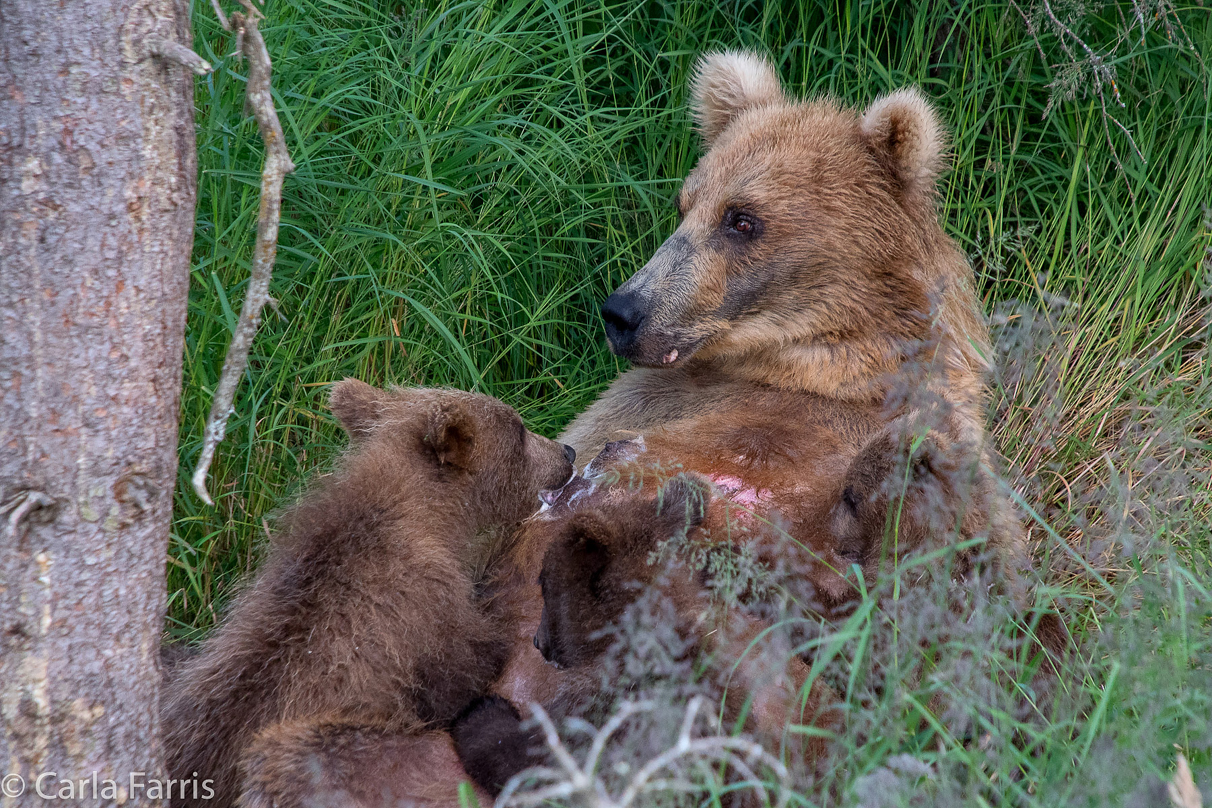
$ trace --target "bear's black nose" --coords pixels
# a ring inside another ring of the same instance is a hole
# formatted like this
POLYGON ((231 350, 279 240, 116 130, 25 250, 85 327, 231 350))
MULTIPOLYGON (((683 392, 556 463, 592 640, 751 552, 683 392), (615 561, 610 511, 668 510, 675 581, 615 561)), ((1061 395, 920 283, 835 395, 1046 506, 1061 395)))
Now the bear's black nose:
POLYGON ((575 463, 576 456, 576 452, 574 448, 568 445, 564 445, 564 454, 568 462, 571 464, 575 463))
POLYGON ((639 329, 645 318, 643 304, 638 294, 615 292, 608 297, 601 306, 601 312, 604 322, 606 333, 612 349, 617 355, 625 356, 633 346, 639 329))

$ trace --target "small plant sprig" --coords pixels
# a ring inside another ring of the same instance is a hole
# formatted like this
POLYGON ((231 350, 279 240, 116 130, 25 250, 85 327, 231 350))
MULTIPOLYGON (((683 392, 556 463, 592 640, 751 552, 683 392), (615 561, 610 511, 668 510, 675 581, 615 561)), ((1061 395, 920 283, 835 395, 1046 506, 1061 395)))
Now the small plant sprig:
POLYGON ((1147 31, 1157 25, 1163 27, 1168 39, 1199 57, 1197 49, 1181 22, 1174 4, 1168 0, 1133 0, 1132 21, 1125 19, 1114 42, 1104 50, 1100 50, 1079 33, 1077 23, 1083 15, 1091 14, 1099 4, 1070 3, 1069 13, 1058 14, 1049 0, 1033 3, 1024 8, 1013 0, 1010 5, 1018 11, 1044 63, 1052 66, 1058 72, 1048 87, 1051 93, 1043 114, 1046 119, 1059 100, 1073 100, 1080 91, 1093 93, 1099 104, 1105 137, 1113 162, 1122 174, 1124 166, 1111 134, 1112 125, 1121 131, 1142 164, 1147 162, 1132 133, 1112 112, 1112 108, 1126 106, 1121 94, 1115 63, 1117 51, 1121 44, 1133 38, 1136 30, 1140 31, 1140 44, 1144 44, 1147 31), (1046 56, 1041 36, 1052 32, 1064 56, 1063 62, 1053 63, 1046 56))

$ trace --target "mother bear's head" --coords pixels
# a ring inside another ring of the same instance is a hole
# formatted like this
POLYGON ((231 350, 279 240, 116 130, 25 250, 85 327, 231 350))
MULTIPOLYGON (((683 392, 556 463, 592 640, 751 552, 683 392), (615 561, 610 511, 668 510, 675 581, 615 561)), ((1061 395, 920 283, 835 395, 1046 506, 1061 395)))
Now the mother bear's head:
POLYGON ((730 368, 761 381, 850 399, 880 396, 881 380, 897 369, 910 346, 937 334, 946 372, 979 380, 985 368, 986 327, 977 313, 968 262, 939 226, 934 204, 937 178, 944 164, 945 135, 936 114, 919 91, 905 88, 880 98, 861 113, 827 100, 797 101, 786 96, 771 65, 750 53, 727 52, 708 55, 698 63, 692 83, 692 109, 707 150, 676 197, 681 223, 648 263, 606 300, 601 309, 612 351, 642 367, 679 367, 694 362, 727 360, 730 368))

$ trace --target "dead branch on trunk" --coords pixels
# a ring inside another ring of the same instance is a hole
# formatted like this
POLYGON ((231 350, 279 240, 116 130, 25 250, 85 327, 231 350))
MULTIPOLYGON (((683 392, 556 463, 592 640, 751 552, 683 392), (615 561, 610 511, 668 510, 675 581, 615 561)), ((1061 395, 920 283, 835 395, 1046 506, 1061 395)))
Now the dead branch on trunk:
POLYGON ((199 75, 208 75, 212 70, 211 65, 191 49, 175 41, 161 38, 153 38, 147 41, 147 49, 150 54, 173 61, 182 65, 199 75))
POLYGON ((249 284, 235 332, 230 343, 205 430, 203 448, 192 478, 194 491, 207 505, 214 505, 206 486, 207 474, 217 446, 224 438, 228 418, 232 414, 235 391, 246 368, 251 344, 260 323, 262 309, 269 298, 268 291, 276 253, 284 177, 295 169, 286 147, 283 131, 274 107, 271 92, 271 60, 257 25, 262 16, 248 0, 239 0, 244 9, 225 18, 216 2, 215 9, 224 28, 236 32, 237 52, 248 59, 249 74, 246 92, 246 106, 256 118, 265 150, 256 241, 249 284))

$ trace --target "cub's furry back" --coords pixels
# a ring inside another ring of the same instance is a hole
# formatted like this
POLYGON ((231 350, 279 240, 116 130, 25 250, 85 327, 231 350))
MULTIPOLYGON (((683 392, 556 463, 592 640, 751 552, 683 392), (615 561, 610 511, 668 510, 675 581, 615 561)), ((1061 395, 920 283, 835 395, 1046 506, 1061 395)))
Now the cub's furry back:
MULTIPOLYGON (((470 571, 475 568, 474 537, 484 529, 517 523, 538 508, 540 491, 559 487, 572 473, 571 455, 563 446, 528 432, 512 409, 486 396, 444 390, 378 390, 349 379, 334 388, 331 406, 353 440, 339 471, 321 480, 288 515, 254 581, 236 600, 227 618, 197 655, 180 663, 167 685, 162 716, 170 777, 212 780, 213 800, 182 799, 175 804, 231 805, 240 794, 240 758, 263 729, 276 737, 303 737, 322 750, 324 727, 339 727, 343 735, 363 725, 379 736, 411 736, 427 726, 446 724, 498 674, 507 653, 502 631, 477 603, 470 571), (283 722, 292 722, 292 734, 270 729, 283 722)), ((256 782, 265 784, 265 772, 246 772, 256 782)))

